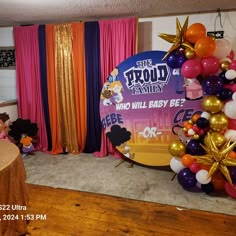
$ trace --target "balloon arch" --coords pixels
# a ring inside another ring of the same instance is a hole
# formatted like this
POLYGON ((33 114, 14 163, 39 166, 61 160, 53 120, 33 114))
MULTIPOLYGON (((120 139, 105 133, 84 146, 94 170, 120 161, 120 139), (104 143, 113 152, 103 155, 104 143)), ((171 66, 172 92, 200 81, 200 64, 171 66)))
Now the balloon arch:
POLYGON ((182 126, 182 130, 189 139, 187 143, 180 140, 175 140, 170 143, 168 150, 172 157, 170 163, 171 169, 176 173, 178 182, 186 190, 198 189, 207 193, 218 192, 224 192, 233 198, 236 198, 236 62, 231 42, 224 38, 216 39, 207 35, 205 26, 200 23, 194 23, 188 27, 188 17, 182 27, 177 18, 176 23, 176 35, 160 33, 159 37, 173 44, 164 57, 168 66, 180 70, 182 75, 187 81, 186 86, 190 86, 196 80, 200 81, 204 94, 202 102, 202 113, 193 115, 190 120, 183 122, 182 126))

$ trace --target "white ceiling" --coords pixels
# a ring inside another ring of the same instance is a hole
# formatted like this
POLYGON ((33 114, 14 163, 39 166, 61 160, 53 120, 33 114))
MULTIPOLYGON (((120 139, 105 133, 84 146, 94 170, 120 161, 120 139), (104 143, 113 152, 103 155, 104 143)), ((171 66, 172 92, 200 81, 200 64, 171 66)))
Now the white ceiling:
POLYGON ((88 21, 111 18, 119 18, 135 16, 140 17, 145 17, 188 14, 216 12, 218 8, 222 11, 231 11, 236 9, 236 0, 0 0, 0 26, 9 26, 29 24, 40 24, 53 23, 77 21, 88 21))

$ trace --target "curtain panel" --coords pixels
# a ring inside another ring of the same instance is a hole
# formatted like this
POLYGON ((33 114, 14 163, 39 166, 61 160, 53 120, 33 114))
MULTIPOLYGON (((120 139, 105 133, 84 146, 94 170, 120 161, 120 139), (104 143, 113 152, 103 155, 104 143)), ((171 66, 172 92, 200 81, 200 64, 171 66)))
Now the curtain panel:
POLYGON ((26 26, 20 26, 14 27, 14 35, 16 54, 16 73, 19 117, 25 119, 29 119, 37 124, 39 128, 38 134, 39 140, 38 150, 45 151, 55 154, 67 152, 76 154, 81 152, 94 153, 98 157, 103 157, 110 154, 120 157, 120 154, 114 149, 102 130, 99 112, 100 95, 102 86, 113 69, 124 60, 136 53, 136 40, 137 18, 125 18, 127 19, 108 20, 104 20, 93 22, 77 22, 61 24, 54 24, 26 26))

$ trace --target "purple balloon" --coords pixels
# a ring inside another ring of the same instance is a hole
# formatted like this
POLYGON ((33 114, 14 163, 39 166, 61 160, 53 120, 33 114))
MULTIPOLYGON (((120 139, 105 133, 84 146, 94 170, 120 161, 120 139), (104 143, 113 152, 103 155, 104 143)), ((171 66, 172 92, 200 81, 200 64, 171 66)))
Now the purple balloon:
POLYGON ((219 93, 224 87, 224 84, 221 78, 215 75, 211 75, 213 76, 209 76, 204 79, 202 85, 203 90, 205 95, 215 95, 219 93))
POLYGON ((187 145, 186 148, 187 153, 193 155, 204 155, 206 153, 202 146, 201 147, 201 143, 197 140, 190 140, 187 145))
POLYGON ((233 183, 236 183, 236 167, 234 166, 229 166, 228 169, 233 183))
POLYGON ((177 50, 172 52, 167 56, 166 61, 166 62, 169 67, 174 69, 175 68, 180 68, 182 65, 186 60, 186 58, 183 52, 181 51, 177 51, 177 50))
POLYGON ((183 169, 178 173, 177 178, 180 185, 184 188, 191 188, 195 186, 197 182, 195 175, 195 173, 191 172, 190 169, 186 168, 183 169))

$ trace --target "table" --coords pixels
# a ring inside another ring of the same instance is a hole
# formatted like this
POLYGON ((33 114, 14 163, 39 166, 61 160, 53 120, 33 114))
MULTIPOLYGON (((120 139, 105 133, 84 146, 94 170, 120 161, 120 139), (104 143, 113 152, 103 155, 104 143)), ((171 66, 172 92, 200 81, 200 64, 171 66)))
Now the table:
POLYGON ((27 186, 25 182, 26 178, 26 173, 21 155, 19 150, 17 146, 10 142, 5 140, 0 140, 0 236, 15 236, 25 234, 27 231, 27 221, 23 219, 27 211, 27 207, 29 196, 27 186))

